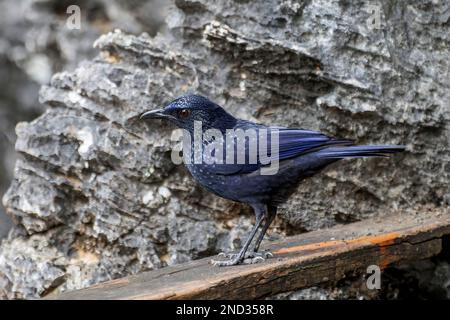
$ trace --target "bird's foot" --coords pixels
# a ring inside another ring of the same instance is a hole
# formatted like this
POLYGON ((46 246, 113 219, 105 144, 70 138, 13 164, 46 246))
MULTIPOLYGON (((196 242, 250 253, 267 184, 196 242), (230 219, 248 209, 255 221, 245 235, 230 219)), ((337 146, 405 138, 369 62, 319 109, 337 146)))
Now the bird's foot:
POLYGON ((239 253, 226 253, 222 252, 217 256, 221 257, 228 258, 228 260, 211 260, 211 264, 215 266, 229 266, 241 264, 253 264, 265 261, 268 258, 273 257, 273 255, 270 251, 257 252, 249 251, 251 252, 246 252, 243 258, 239 260, 239 253))
MULTIPOLYGON (((274 256, 273 255, 270 251, 253 252, 255 251, 247 251, 244 255, 243 259, 245 260, 246 259, 256 258, 260 257, 266 259, 274 256)), ((239 253, 223 252, 222 252, 217 255, 220 257, 222 257, 232 259, 238 257, 239 253)))
POLYGON ((211 263, 214 266, 223 267, 227 266, 231 266, 240 264, 240 262, 238 258, 237 257, 233 259, 221 260, 211 260, 210 264, 211 263))

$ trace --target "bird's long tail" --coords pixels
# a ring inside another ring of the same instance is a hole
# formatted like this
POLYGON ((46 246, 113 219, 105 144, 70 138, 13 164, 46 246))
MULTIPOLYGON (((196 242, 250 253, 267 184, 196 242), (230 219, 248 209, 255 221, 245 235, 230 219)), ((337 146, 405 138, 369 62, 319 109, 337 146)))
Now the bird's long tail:
POLYGON ((406 146, 398 145, 363 145, 361 146, 330 147, 323 149, 318 152, 321 158, 335 159, 350 158, 356 158, 378 156, 382 156, 386 157, 390 154, 404 151, 406 146))

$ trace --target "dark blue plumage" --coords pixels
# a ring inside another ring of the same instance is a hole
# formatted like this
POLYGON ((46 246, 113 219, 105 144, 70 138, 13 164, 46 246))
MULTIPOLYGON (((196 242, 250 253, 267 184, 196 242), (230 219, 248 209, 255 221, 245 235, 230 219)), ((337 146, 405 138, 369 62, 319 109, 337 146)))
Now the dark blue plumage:
MULTIPOLYGON (((264 256, 258 253, 259 246, 268 228, 275 217, 277 207, 291 195, 302 180, 315 174, 330 164, 344 158, 355 158, 375 156, 383 156, 404 150, 404 146, 386 145, 355 146, 351 140, 336 139, 315 131, 266 126, 248 121, 240 120, 235 118, 218 105, 204 97, 196 95, 187 95, 179 98, 169 104, 166 108, 147 112, 142 115, 141 119, 152 119, 157 118, 166 119, 188 132, 194 137, 195 121, 201 122, 203 132, 212 129, 217 129, 224 137, 229 130, 252 130, 258 135, 267 132, 266 148, 270 151, 272 146, 271 139, 272 135, 278 135, 278 153, 274 154, 268 153, 273 163, 279 162, 278 169, 274 175, 261 174, 271 165, 261 159, 258 152, 255 163, 250 163, 250 157, 252 150, 247 139, 243 150, 245 163, 236 163, 239 149, 233 148, 234 163, 221 164, 193 163, 193 152, 190 156, 191 163, 186 165, 188 169, 196 181, 211 192, 228 199, 248 204, 253 207, 256 217, 256 223, 248 239, 239 254, 228 254, 229 260, 215 261, 214 264, 221 266, 238 264, 244 260, 254 262, 261 260, 264 256), (251 252, 247 254, 247 250, 264 219, 266 220, 251 252)), ((202 143, 205 148, 211 141, 206 139, 202 143)), ((223 149, 224 156, 232 150, 223 149)), ((262 147, 262 143, 258 141, 258 148, 262 147)), ((194 139, 190 147, 194 148, 194 139)))

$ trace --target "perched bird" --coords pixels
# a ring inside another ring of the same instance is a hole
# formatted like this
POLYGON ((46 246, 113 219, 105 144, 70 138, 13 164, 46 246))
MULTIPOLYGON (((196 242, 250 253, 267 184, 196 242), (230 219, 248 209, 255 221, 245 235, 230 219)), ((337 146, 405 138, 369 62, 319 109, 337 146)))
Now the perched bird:
POLYGON ((330 164, 345 158, 356 158, 376 156, 383 156, 404 150, 404 146, 396 145, 375 145, 355 146, 351 140, 336 139, 315 131, 289 128, 266 126, 248 121, 237 119, 227 112, 220 106, 206 98, 198 95, 186 95, 175 100, 163 109, 153 110, 143 113, 140 119, 165 119, 183 129, 194 139, 190 139, 191 152, 185 159, 186 166, 196 181, 206 189, 224 198, 250 205, 253 209, 256 217, 256 222, 248 238, 241 249, 237 254, 227 253, 220 254, 227 259, 212 261, 214 265, 223 266, 259 262, 272 255, 267 252, 257 252, 267 230, 275 218, 278 206, 288 199, 302 180, 317 173, 330 164), (217 144, 217 137, 202 137, 200 143, 195 141, 195 135, 198 128, 197 124, 201 124, 201 134, 211 130, 228 138, 227 133, 241 130, 246 132, 254 130, 257 138, 262 131, 267 133, 266 140, 256 140, 257 148, 252 148, 252 140, 246 138, 242 148, 238 149, 236 139, 233 140, 234 144, 224 144, 222 151, 220 145, 208 155, 204 153, 199 161, 193 161, 196 156, 192 150, 199 146, 205 149, 213 142, 217 144), (224 153, 223 158, 231 154, 228 161, 211 163, 211 157, 219 156, 220 150, 224 153), (260 151, 264 145, 271 162, 263 161, 260 151), (273 172, 264 173, 263 170, 274 164, 278 164, 273 172), (260 227, 261 231, 251 250, 248 250, 260 227), (243 152, 245 161, 237 161, 237 157, 243 152))

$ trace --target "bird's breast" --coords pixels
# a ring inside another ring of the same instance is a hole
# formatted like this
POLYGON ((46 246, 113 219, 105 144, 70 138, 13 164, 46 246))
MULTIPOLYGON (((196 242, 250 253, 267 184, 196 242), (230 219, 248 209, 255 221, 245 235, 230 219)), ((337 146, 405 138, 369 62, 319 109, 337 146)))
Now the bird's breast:
POLYGON ((237 192, 238 184, 235 177, 218 174, 212 171, 209 165, 201 164, 187 164, 186 166, 195 180, 202 186, 208 190, 222 197, 232 200, 239 201, 237 192))

